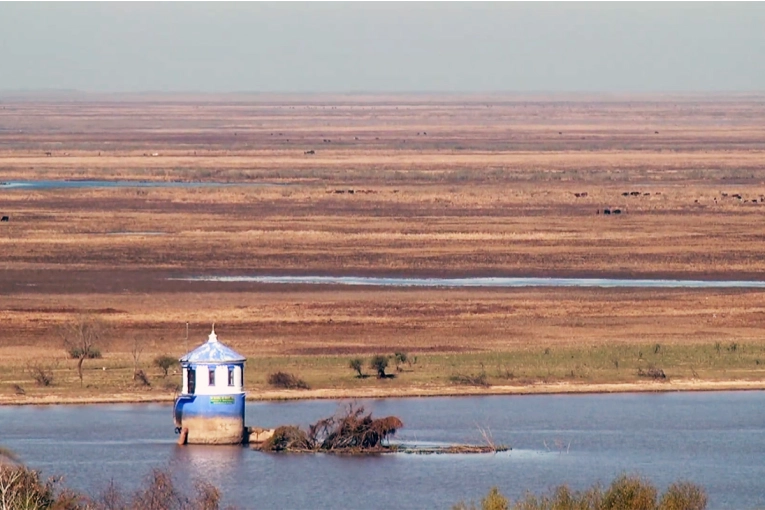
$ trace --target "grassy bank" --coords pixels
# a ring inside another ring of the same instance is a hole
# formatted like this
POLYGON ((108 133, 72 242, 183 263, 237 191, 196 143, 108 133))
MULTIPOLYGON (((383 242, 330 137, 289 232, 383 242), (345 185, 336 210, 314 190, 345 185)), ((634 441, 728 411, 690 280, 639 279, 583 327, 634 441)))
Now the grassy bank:
MULTIPOLYGON (((371 356, 252 356, 248 358, 245 380, 250 397, 256 399, 377 397, 393 396, 528 393, 544 393, 734 389, 753 389, 765 387, 765 344, 722 342, 684 345, 643 344, 587 347, 541 347, 498 352, 436 353, 406 353, 406 361, 397 363, 392 352, 385 372, 388 377, 381 379, 370 365, 371 356), (268 375, 279 371, 294 375, 309 387, 295 390, 268 385, 268 375), (362 377, 348 365, 355 357, 362 361, 362 377)), ((78 378, 75 360, 0 364, 0 403, 145 401, 168 400, 175 394, 180 378, 177 366, 166 376, 149 362, 139 363, 150 385, 133 378, 134 362, 129 356, 117 353, 84 362, 84 379, 82 387, 78 378), (48 387, 36 381, 37 369, 47 370, 52 379, 48 387)))

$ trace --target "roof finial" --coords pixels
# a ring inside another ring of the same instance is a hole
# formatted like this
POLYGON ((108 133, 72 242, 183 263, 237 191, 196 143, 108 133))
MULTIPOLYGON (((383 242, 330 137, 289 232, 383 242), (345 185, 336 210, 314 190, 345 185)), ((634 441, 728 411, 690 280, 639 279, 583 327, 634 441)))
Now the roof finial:
POLYGON ((217 342, 217 336, 214 330, 214 326, 215 324, 213 322, 212 329, 212 330, 208 338, 208 342, 217 342))

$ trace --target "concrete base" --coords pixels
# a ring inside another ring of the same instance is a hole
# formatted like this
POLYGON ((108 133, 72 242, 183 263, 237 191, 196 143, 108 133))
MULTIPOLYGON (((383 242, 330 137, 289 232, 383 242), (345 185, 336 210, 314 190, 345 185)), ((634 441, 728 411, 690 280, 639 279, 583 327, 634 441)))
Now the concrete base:
POLYGON ((216 444, 220 445, 237 444, 242 444, 245 439, 245 429, 243 420, 238 417, 184 417, 182 421, 182 427, 188 431, 186 435, 186 444, 216 444))

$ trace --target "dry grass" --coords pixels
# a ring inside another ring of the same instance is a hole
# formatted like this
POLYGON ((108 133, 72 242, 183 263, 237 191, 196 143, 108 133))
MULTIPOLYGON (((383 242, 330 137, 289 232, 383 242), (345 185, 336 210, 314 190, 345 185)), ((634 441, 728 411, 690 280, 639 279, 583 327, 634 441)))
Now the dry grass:
POLYGON ((155 384, 160 371, 146 367, 157 354, 179 355, 203 340, 212 321, 222 324, 223 339, 250 357, 252 388, 269 395, 260 372, 282 370, 304 377, 317 397, 327 392, 452 392, 450 378, 486 372, 492 389, 544 384, 639 384, 634 351, 659 344, 674 353, 661 366, 672 379, 716 381, 759 378, 760 327, 765 313, 765 292, 750 290, 444 289, 380 289, 183 282, 167 278, 196 274, 471 275, 595 276, 760 279, 765 272, 765 184, 759 171, 765 147, 765 109, 759 97, 569 98, 557 101, 507 96, 403 97, 293 97, 264 100, 204 98, 151 101, 5 101, 0 120, 20 130, 0 132, 0 170, 3 180, 51 178, 227 181, 239 184, 230 187, 63 190, 0 189, 0 213, 11 217, 0 225, 0 388, 24 387, 28 397, 101 398, 106 394, 153 398, 171 391, 155 384), (114 327, 102 360, 86 360, 85 389, 74 388, 71 364, 51 332, 83 312, 98 315, 114 327), (418 356, 418 365, 394 380, 354 379, 349 357, 399 351, 418 356), (153 388, 135 388, 130 350, 138 336, 146 343, 144 368, 153 388), (53 389, 34 387, 23 369, 33 361, 55 366, 53 389), (746 346, 745 352, 705 366, 699 357, 716 344, 746 346), (542 348, 575 356, 550 362, 542 348), (605 208, 621 208, 620 216, 595 214, 605 208), (491 368, 490 356, 501 358, 506 368, 491 368), (189 345, 184 343, 185 322, 192 324, 189 345), (682 356, 697 360, 691 369, 682 356), (281 186, 252 186, 275 181, 281 186))

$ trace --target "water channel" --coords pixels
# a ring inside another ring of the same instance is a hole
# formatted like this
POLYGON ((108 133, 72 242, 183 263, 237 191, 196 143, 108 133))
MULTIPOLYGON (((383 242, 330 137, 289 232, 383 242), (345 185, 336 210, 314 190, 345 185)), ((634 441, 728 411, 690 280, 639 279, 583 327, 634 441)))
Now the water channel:
POLYGON ((214 182, 185 182, 163 181, 132 181, 78 180, 31 180, 27 181, 6 181, 0 182, 0 190, 9 189, 39 190, 50 189, 116 188, 183 188, 206 187, 254 186, 276 186, 281 184, 271 183, 236 183, 214 182))
POLYGON ((333 276, 193 276, 184 278, 171 278, 184 281, 245 282, 267 284, 301 284, 324 285, 373 286, 411 287, 444 287, 449 288, 472 287, 590 287, 613 288, 765 288, 765 281, 697 280, 644 279, 576 278, 503 277, 433 278, 375 277, 333 276))
MULTIPOLYGON (((112 405, 0 407, 0 443, 18 453, 24 462, 48 475, 64 475, 69 486, 94 492, 113 479, 127 489, 134 488, 152 467, 168 467, 182 485, 202 477, 220 487, 227 503, 246 509, 381 508, 450 508, 457 500, 478 499, 494 485, 511 498, 521 497, 526 490, 541 492, 563 482, 579 490, 597 482, 607 483, 622 472, 643 474, 662 489, 680 478, 704 485, 710 497, 709 509, 752 509, 765 506, 765 461, 765 392, 720 392, 712 393, 688 393, 387 399, 361 402, 378 416, 397 414, 406 426, 398 434, 399 441, 422 444, 482 441, 478 426, 490 431, 496 442, 512 445, 513 451, 492 455, 392 455, 361 457, 262 454, 242 447, 175 446, 170 405, 112 405)), ((247 404, 247 424, 269 427, 288 423, 304 425, 335 412, 340 404, 334 400, 247 404)))

